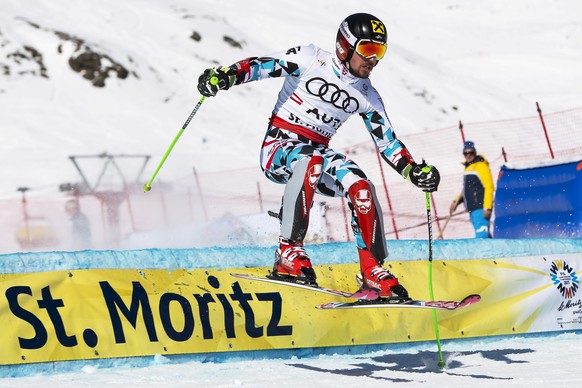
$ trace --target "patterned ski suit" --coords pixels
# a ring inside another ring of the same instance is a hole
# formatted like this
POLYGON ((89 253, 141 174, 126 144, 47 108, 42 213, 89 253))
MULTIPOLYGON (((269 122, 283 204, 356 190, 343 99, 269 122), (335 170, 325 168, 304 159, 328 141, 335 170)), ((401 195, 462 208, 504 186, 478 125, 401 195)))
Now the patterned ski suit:
POLYGON ((382 213, 375 195, 374 188, 358 165, 344 155, 335 151, 328 146, 330 140, 345 121, 354 114, 360 114, 383 159, 404 177, 408 177, 413 159, 402 142, 396 138, 381 98, 368 79, 354 77, 338 59, 335 54, 323 50, 313 45, 294 47, 286 51, 262 57, 247 58, 230 66, 236 73, 235 85, 257 80, 276 77, 286 77, 273 111, 261 151, 261 167, 268 178, 274 182, 287 184, 283 200, 281 220, 281 235, 292 240, 302 240, 307 230, 309 212, 315 192, 331 197, 347 196, 354 215, 352 224, 359 248, 367 248, 380 263, 387 257, 382 221, 382 213))

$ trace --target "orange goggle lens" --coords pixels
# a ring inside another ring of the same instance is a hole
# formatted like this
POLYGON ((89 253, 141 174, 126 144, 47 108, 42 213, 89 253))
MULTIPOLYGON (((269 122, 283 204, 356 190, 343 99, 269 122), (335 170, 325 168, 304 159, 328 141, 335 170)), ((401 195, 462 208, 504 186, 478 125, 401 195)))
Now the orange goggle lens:
POLYGON ((382 59, 385 54, 387 49, 386 44, 368 40, 362 40, 358 42, 356 47, 356 51, 365 58, 370 58, 374 56, 379 60, 382 59))

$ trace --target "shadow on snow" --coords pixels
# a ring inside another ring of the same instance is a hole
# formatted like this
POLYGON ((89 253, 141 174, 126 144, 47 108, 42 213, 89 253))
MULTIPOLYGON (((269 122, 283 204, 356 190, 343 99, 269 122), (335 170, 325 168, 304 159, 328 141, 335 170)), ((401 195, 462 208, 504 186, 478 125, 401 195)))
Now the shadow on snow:
POLYGON ((337 369, 327 369, 304 364, 287 364, 295 367, 313 371, 347 376, 366 377, 394 382, 419 382, 408 378, 394 377, 394 378, 376 375, 376 372, 383 372, 387 371, 416 373, 420 374, 433 373, 445 373, 449 375, 467 377, 477 379, 510 380, 512 378, 480 374, 468 374, 460 373, 460 369, 479 366, 475 363, 468 364, 466 358, 472 356, 480 356, 487 360, 509 364, 519 364, 529 362, 524 360, 514 360, 509 356, 533 353, 533 349, 499 349, 497 350, 458 352, 443 352, 443 358, 446 364, 445 368, 441 369, 438 366, 438 359, 435 352, 424 351, 413 354, 393 354, 367 358, 370 362, 351 364, 349 368, 337 369))

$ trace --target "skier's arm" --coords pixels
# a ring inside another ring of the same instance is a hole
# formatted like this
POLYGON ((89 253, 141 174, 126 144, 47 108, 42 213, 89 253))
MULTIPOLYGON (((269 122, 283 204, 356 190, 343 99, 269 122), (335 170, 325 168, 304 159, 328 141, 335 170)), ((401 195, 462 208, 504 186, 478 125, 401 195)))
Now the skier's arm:
POLYGON ((373 93, 369 110, 361 114, 366 126, 374 141, 382 158, 393 168, 406 179, 410 180, 413 184, 422 189, 429 192, 437 190, 440 180, 440 176, 437 169, 433 166, 427 166, 424 162, 421 164, 417 164, 406 147, 400 140, 396 138, 394 131, 385 111, 383 104, 377 93, 373 93))
POLYGON ((229 66, 230 73, 235 75, 233 85, 236 85, 262 79, 279 77, 284 76, 297 76, 301 75, 299 66, 297 63, 288 61, 285 59, 278 58, 273 56, 267 56, 263 57, 258 57, 248 58, 229 66))
POLYGON ((381 156, 386 162, 400 174, 407 177, 414 160, 405 146, 395 135, 390 122, 385 113, 378 110, 373 111, 361 114, 361 116, 376 145, 381 156))
POLYGON ((291 76, 299 76, 303 70, 311 65, 315 54, 313 46, 298 46, 285 51, 266 56, 246 58, 227 67, 219 67, 206 69, 203 74, 199 77, 198 88, 201 94, 208 97, 213 96, 220 90, 228 90, 231 86, 268 78, 291 76), (211 80, 214 76, 217 82, 212 83, 211 80))

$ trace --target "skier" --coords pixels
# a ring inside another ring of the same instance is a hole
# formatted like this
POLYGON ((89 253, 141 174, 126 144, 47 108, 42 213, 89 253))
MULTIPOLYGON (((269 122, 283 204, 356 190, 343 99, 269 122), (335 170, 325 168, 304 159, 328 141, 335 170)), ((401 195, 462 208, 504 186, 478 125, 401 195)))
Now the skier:
POLYGON ((383 159, 396 171, 425 192, 436 191, 440 180, 436 167, 416 163, 403 143, 396 138, 381 98, 369 79, 371 72, 386 53, 387 36, 384 24, 375 16, 365 13, 358 13, 347 17, 340 25, 337 35, 335 55, 313 45, 299 46, 267 56, 246 58, 227 67, 207 68, 198 79, 198 90, 206 97, 215 96, 219 90, 227 90, 232 86, 273 77, 286 77, 270 118, 260 157, 262 170, 271 181, 285 185, 279 217, 281 225, 279 244, 271 277, 316 286, 316 275, 303 243, 309 224, 309 215, 315 192, 332 197, 347 197, 352 213, 352 227, 358 250, 361 274, 356 275, 362 287, 376 289, 381 297, 408 298, 408 293, 393 274, 382 266, 387 254, 382 212, 372 183, 356 163, 329 147, 330 140, 345 121, 353 114, 360 114, 383 159))

